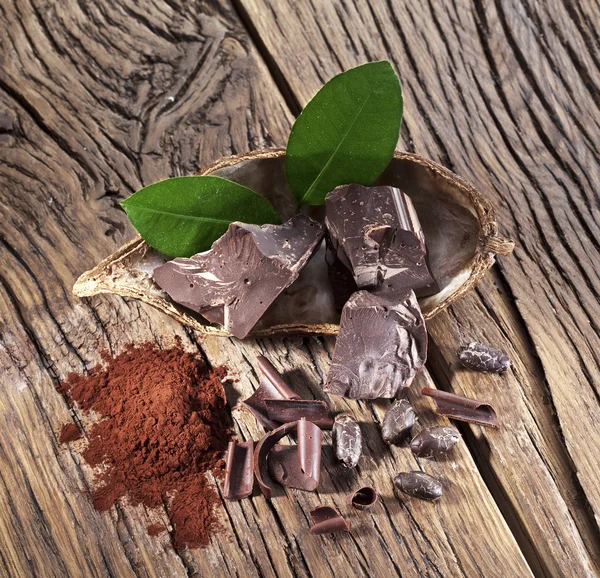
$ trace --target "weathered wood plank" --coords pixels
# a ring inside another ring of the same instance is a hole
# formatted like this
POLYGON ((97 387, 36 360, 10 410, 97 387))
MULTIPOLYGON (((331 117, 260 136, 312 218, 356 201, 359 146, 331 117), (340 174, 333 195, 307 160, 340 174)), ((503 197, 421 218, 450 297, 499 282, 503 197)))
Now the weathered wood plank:
MULTIPOLYGON (((13 129, 0 135, 0 182, 2 230, 0 234, 0 361, 2 368, 0 407, 0 493, 1 567, 10 575, 174 576, 187 574, 260 576, 357 575, 492 575, 498 568, 506 575, 528 576, 529 569, 465 446, 452 461, 438 464, 415 461, 407 450, 384 448, 373 424, 383 408, 357 404, 369 436, 368 458, 360 474, 386 488, 380 512, 350 516, 362 532, 357 536, 316 538, 307 534, 309 508, 329 499, 343 508, 342 495, 356 482, 328 466, 319 494, 293 492, 270 503, 260 497, 237 504, 226 504, 222 513, 226 531, 202 551, 172 551, 167 534, 155 541, 147 536, 144 528, 162 514, 120 506, 107 515, 94 512, 87 497, 91 474, 73 449, 58 447, 54 433, 71 415, 53 385, 68 373, 96 362, 102 346, 118 352, 126 343, 151 339, 166 346, 178 334, 192 350, 200 351, 193 335, 140 303, 110 297, 80 302, 69 296, 74 278, 133 234, 117 202, 142 185, 164 177, 195 172, 201 164, 225 154, 284 142, 292 116, 233 10, 223 2, 197 6, 176 2, 108 6, 71 2, 53 6, 32 0, 13 0, 0 5, 5 34, 0 35, 3 54, 9 54, 0 70, 0 108, 13 119, 13 129), (390 476, 407 467, 422 467, 451 480, 446 500, 434 505, 400 500, 392 493, 390 476), (485 539, 490 554, 478 557, 473 541, 485 539)), ((285 370, 303 369, 291 377, 295 388, 319 396, 333 343, 314 339, 249 342, 210 340, 203 344, 212 362, 227 362, 240 373, 239 392, 250 392, 257 382, 251 371, 256 353, 262 350, 285 370)), ((261 433, 252 417, 234 411, 238 432, 245 437, 261 433)), ((318 85, 330 75, 325 51, 307 86, 318 85)), ((299 96, 298 81, 289 82, 299 96)))
POLYGON ((227 153, 271 145, 271 131, 280 136, 289 125, 289 114, 233 11, 223 3, 184 9, 179 4, 147 3, 143 10, 133 3, 105 6, 74 2, 55 4, 22 1, 2 3, 0 112, 13 120, 11 130, 0 134, 0 215, 3 223, 0 240, 0 355, 2 392, 0 403, 1 568, 10 576, 183 576, 198 569, 205 576, 234 562, 231 574, 268 575, 269 559, 257 544, 252 554, 227 542, 227 536, 200 556, 171 549, 168 537, 152 540, 144 529, 158 514, 125 507, 100 515, 92 509, 89 497, 90 472, 71 448, 59 447, 55 438, 61 425, 70 419, 69 409, 53 388, 59 378, 97 362, 102 346, 117 351, 127 342, 154 340, 166 342, 178 333, 197 351, 180 327, 138 303, 99 298, 93 305, 73 299, 69 290, 78 274, 133 235, 117 201, 142 185, 166 176, 197 171, 200 165, 227 153))
POLYGON ((598 298, 599 178, 597 122, 591 118, 598 105, 595 88, 600 84, 596 42, 591 24, 598 6, 587 2, 575 7, 570 2, 524 3, 501 0, 489 3, 338 2, 306 3, 240 0, 241 8, 255 26, 265 46, 300 103, 305 103, 327 77, 361 62, 386 58, 393 61, 402 79, 405 97, 404 146, 439 160, 486 191, 498 209, 503 230, 519 242, 513 259, 503 259, 499 271, 508 296, 486 284, 486 289, 429 325, 436 351, 431 357, 437 376, 458 392, 475 395, 483 390, 510 411, 511 432, 499 437, 485 432, 470 436, 483 468, 491 450, 488 480, 496 482, 495 491, 537 572, 563 575, 569 571, 586 575, 598 570, 598 515, 600 511, 597 446, 600 411, 598 396, 599 370, 592 352, 598 347, 598 298), (528 364, 538 355, 541 362, 525 373, 522 367, 509 376, 510 387, 489 389, 494 380, 469 378, 453 371, 449 382, 440 368, 452 366, 454 350, 462 341, 478 337, 497 338, 528 364), (498 309, 518 312, 508 320, 497 321, 498 309), (533 479, 527 479, 517 453, 523 453, 533 479), (578 560, 578 569, 567 570, 571 560, 578 560), (521 337, 511 345, 510 336, 514 331, 521 337), (549 403, 539 403, 539 394, 545 395, 549 403))

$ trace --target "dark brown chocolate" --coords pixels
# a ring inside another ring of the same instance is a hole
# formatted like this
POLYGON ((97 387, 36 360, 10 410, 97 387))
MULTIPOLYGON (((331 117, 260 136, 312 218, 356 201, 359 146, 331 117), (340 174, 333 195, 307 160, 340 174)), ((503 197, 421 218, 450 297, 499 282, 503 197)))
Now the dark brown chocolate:
POLYGON ((437 409, 437 413, 458 420, 495 428, 500 427, 496 413, 493 407, 489 404, 454 394, 430 388, 424 388, 421 393, 434 399, 437 409))
POLYGON ((348 501, 355 509, 362 510, 368 509, 374 506, 377 502, 379 498, 378 493, 374 488, 367 486, 359 489, 349 496, 348 501))
POLYGON ((339 186, 326 196, 326 227, 328 231, 327 242, 331 252, 341 264, 351 272, 358 287, 397 293, 412 289, 420 296, 431 295, 439 290, 429 268, 424 234, 412 202, 400 189, 388 186, 365 187, 357 184, 339 186))
POLYGON ((423 458, 436 458, 447 454, 459 441, 461 437, 457 429, 450 426, 437 426, 427 428, 418 433, 411 442, 410 446, 413 453, 417 456, 423 458))
POLYGON ((394 402, 386 411, 382 425, 382 438, 388 444, 399 445, 409 437, 415 420, 415 414, 414 409, 407 399, 401 399, 394 402))
POLYGON ((334 419, 325 402, 317 400, 289 399, 265 399, 264 402, 269 420, 274 422, 285 423, 292 421, 297 421, 304 417, 308 421, 313 423, 322 429, 331 429, 334 423, 334 419))
MULTIPOLYGON (((262 424, 268 430, 275 429, 280 423, 269 418, 265 401, 278 399, 281 400, 300 399, 299 395, 292 391, 275 368, 268 359, 261 355, 257 356, 258 364, 262 374, 259 387, 249 398, 239 403, 244 407, 250 411, 262 424)), ((285 420, 288 421, 298 421, 296 420, 285 420)))
POLYGON ((474 371, 495 373, 507 371, 511 364, 509 357, 503 351, 485 344, 477 343, 474 342, 460 348, 458 354, 459 360, 463 366, 474 371))
POLYGON ((310 532, 317 535, 345 531, 349 531, 350 525, 341 515, 336 509, 330 506, 319 506, 310 512, 314 524, 310 527, 310 532))
POLYGON ((292 477, 296 483, 302 479, 303 489, 313 491, 318 487, 320 475, 322 432, 317 426, 305 420, 287 423, 270 432, 259 441, 254 452, 254 471, 261 490, 264 496, 269 499, 272 495, 272 489, 275 483, 269 474, 269 469, 283 472, 280 479, 284 478, 284 474, 287 470, 290 481, 292 477), (290 465, 291 455, 289 451, 285 454, 281 452, 280 458, 286 462, 279 468, 274 462, 269 468, 270 454, 278 442, 284 437, 293 432, 297 432, 297 446, 294 445, 296 465, 290 465), (305 479, 295 475, 299 472, 307 477, 305 479))
POLYGON ((232 223, 225 234, 213 244, 209 251, 195 255, 191 258, 177 258, 155 269, 153 274, 155 282, 176 302, 199 313, 209 321, 223 325, 231 334, 239 338, 245 338, 277 296, 297 279, 299 273, 319 247, 323 237, 322 227, 316 222, 303 215, 296 215, 282 225, 267 225, 261 226, 239 223, 232 223))
POLYGON ((254 444, 253 440, 238 444, 234 441, 229 442, 226 460, 226 467, 223 488, 223 494, 226 500, 239 500, 252 495, 254 477, 253 468, 253 454, 254 444))
POLYGON ((336 458, 343 463, 344 467, 351 468, 356 467, 362 453, 362 436, 359 424, 355 421, 353 417, 347 414, 340 414, 335 417, 332 435, 336 458))
POLYGON ((427 334, 424 321, 414 293, 410 291, 401 298, 391 298, 381 295, 374 295, 366 291, 357 291, 343 308, 338 338, 325 387, 325 392, 357 399, 391 398, 397 396, 400 390, 409 386, 416 374, 424 365, 427 353, 427 334))
POLYGON ((394 480, 394 485, 400 490, 410 496, 429 501, 435 501, 441 497, 443 493, 443 487, 441 482, 435 478, 423 472, 417 471, 411 472, 401 472, 394 480))

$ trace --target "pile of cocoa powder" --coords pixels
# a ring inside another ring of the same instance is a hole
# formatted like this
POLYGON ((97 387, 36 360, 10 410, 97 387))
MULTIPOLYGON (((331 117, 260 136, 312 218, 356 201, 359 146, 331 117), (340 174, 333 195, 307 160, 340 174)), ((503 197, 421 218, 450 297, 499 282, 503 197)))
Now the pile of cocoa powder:
MULTIPOLYGON (((175 347, 163 350, 150 343, 128 348, 114 359, 103 352, 103 363, 91 369, 88 375, 70 374, 61 387, 61 392, 68 396, 82 412, 95 420, 87 432, 88 442, 82 454, 88 464, 96 469, 92 503, 99 510, 107 510, 125 495, 132 505, 142 504, 149 508, 165 506, 174 529, 174 544, 178 547, 197 547, 206 545, 219 526, 213 508, 220 500, 215 490, 206 479, 206 472, 211 471, 220 478, 224 467, 223 454, 231 437, 230 418, 222 383, 227 371, 223 368, 210 369, 190 353, 185 353, 179 341, 175 347)), ((59 439, 65 442, 78 438, 74 424, 65 424, 59 439)), ((153 523, 150 534, 156 535, 161 530, 153 523)))

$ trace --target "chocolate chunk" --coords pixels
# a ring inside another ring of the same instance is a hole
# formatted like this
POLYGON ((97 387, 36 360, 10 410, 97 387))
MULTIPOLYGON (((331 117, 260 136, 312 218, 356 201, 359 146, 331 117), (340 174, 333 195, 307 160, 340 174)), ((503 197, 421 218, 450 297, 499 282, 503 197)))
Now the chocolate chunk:
POLYGON ((387 444, 400 445, 409 436, 415 420, 415 414, 414 409, 408 400, 402 399, 394 402, 386 411, 382 425, 382 438, 387 444))
POLYGON ((467 368, 475 371, 496 373, 507 371, 511 364, 509 357, 503 351, 485 344, 473 342, 468 345, 460 348, 458 353, 458 357, 462 365, 467 368))
POLYGON ((319 247, 323 237, 323 230, 319 224, 303 215, 296 215, 282 225, 267 225, 261 226, 239 223, 232 223, 225 234, 213 244, 210 250, 188 258, 177 258, 155 269, 153 275, 156 282, 174 301, 199 313, 209 321, 223 325, 230 333, 239 338, 245 338, 278 295, 296 280, 299 273, 319 247))
POLYGON ((425 473, 417 471, 411 472, 401 472, 394 480, 394 484, 398 489, 407 494, 424 500, 433 501, 439 499, 443 493, 443 487, 441 482, 435 478, 425 473))
POLYGON ((314 524, 310 527, 310 532, 317 535, 345 531, 349 531, 350 525, 335 508, 328 506, 319 506, 310 512, 314 524))
POLYGON ((269 420, 276 422, 285 423, 292 421, 297 421, 304 417, 308 421, 313 423, 322 429, 331 429, 335 420, 329 411, 325 402, 317 400, 289 399, 265 399, 264 402, 269 420))
POLYGON ((339 333, 325 388, 326 392, 356 399, 393 398, 401 389, 409 386, 417 372, 424 366, 427 352, 427 334, 424 321, 414 293, 410 291, 400 299, 372 294, 366 291, 357 291, 343 308, 339 333))
POLYGON ((342 262, 337 256, 337 252, 332 243, 328 232, 326 230, 326 250, 325 257, 327 265, 328 275, 330 285, 336 310, 340 311, 351 296, 358 288, 351 272, 342 262))
POLYGON ((356 184, 338 187, 326 196, 326 224, 330 249, 337 259, 352 273, 359 288, 375 288, 396 293, 413 289, 421 296, 433 294, 439 290, 429 269, 426 246, 422 228, 411 200, 398 188, 387 186, 366 187, 356 184))
POLYGON ((274 482, 269 473, 270 453, 280 440, 291 433, 297 432, 297 444, 295 448, 295 465, 290 465, 290 454, 278 456, 286 462, 279 467, 275 463, 271 465, 272 471, 282 471, 281 479, 285 478, 283 473, 287 472, 288 479, 293 479, 296 484, 302 482, 304 490, 313 491, 318 487, 320 475, 321 451, 322 432, 317 426, 305 420, 287 423, 267 434, 258 442, 254 455, 254 471, 262 493, 267 499, 271 498, 274 482), (305 478, 295 475, 299 472, 304 474, 305 478))
POLYGON ((362 434, 358 423, 349 414, 340 414, 335 417, 332 434, 336 458, 343 463, 346 468, 354 468, 358 462, 362 452, 362 434))
POLYGON ((350 496, 348 502, 355 508, 359 510, 369 509, 377 503, 378 499, 378 492, 374 488, 366 486, 359 489, 350 496))
POLYGON ((436 404, 438 414, 446 416, 458 420, 496 428, 500 427, 495 410, 489 404, 454 394, 430 388, 423 388, 422 394, 433 398, 436 404))
POLYGON ((460 439, 460 434, 456 428, 448 426, 437 426, 424 429, 412 439, 410 446, 412 451, 416 456, 424 458, 434 458, 442 456, 449 452, 452 448, 460 439))
POLYGON ((239 500, 252 495, 254 477, 253 468, 253 454, 254 444, 253 440, 250 440, 239 444, 234 441, 229 442, 226 460, 226 466, 223 492, 225 499, 232 500, 239 500))
MULTIPOLYGON (((262 374, 260 381, 260 387, 247 399, 239 403, 251 412, 263 425, 268 430, 274 429, 278 427, 279 423, 269 418, 267 408, 265 403, 267 399, 271 400, 280 399, 278 400, 300 399, 299 395, 292 391, 275 368, 268 359, 261 355, 257 356, 258 364, 262 374)), ((289 421, 297 421, 295 420, 286 420, 289 421)))

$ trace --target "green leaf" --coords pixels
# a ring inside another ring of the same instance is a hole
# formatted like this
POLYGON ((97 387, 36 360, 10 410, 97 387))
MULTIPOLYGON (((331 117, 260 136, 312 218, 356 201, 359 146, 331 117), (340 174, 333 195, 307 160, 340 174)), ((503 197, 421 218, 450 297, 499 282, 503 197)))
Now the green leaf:
POLYGON ((289 138, 286 153, 286 174, 288 185, 300 204, 323 205, 326 194, 339 185, 355 183, 367 186, 373 183, 391 160, 398 141, 403 107, 402 94, 398 79, 389 62, 383 61, 363 65, 340 74, 329 81, 306 106, 295 122, 289 138))
POLYGON ((172 257, 187 257, 210 248, 213 242, 225 233, 230 223, 236 221, 260 225, 268 223, 279 224, 280 218, 268 200, 250 189, 226 179, 214 176, 185 176, 172 178, 155 183, 139 190, 121 203, 134 226, 143 239, 152 247, 172 257))

